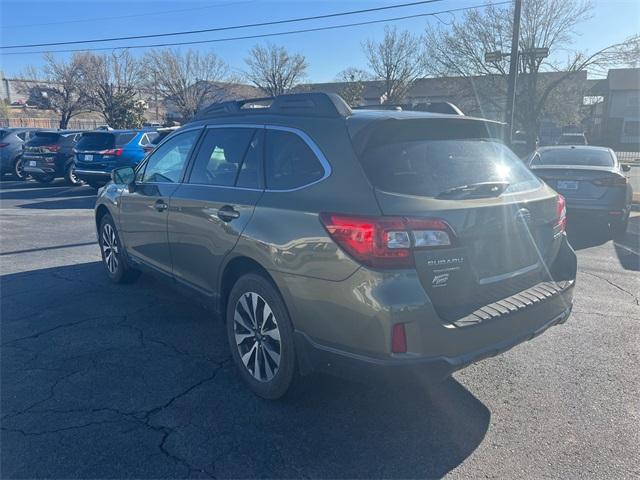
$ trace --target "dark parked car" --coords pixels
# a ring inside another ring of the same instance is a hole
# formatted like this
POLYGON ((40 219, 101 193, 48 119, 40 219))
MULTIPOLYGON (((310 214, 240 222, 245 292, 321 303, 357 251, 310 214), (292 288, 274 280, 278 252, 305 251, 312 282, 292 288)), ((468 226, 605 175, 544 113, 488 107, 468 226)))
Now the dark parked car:
POLYGON ((529 164, 532 171, 565 197, 570 217, 583 217, 593 221, 608 222, 614 234, 625 233, 628 224, 633 194, 632 187, 625 174, 631 167, 619 163, 613 150, 605 147, 587 146, 558 146, 540 148, 532 155, 529 164))
POLYGON ((64 177, 67 183, 71 185, 78 185, 82 183, 74 174, 74 149, 83 132, 62 130, 50 131, 44 130, 35 133, 28 142, 23 145, 23 169, 36 180, 42 183, 48 183, 58 177, 64 177))
POLYGON ((16 179, 21 180, 27 177, 24 171, 22 161, 22 150, 23 144, 31 138, 38 130, 29 128, 6 128, 0 130, 0 173, 3 174, 9 173, 13 174, 16 179))
POLYGON ((136 167, 145 156, 144 147, 150 144, 158 135, 155 131, 147 130, 106 130, 104 131, 95 131, 84 133, 76 146, 75 167, 76 176, 95 188, 99 188, 109 181, 112 170, 119 167, 126 166, 136 167))
POLYGON ((583 133, 564 133, 559 136, 556 142, 557 145, 587 145, 588 143, 586 137, 583 133))
POLYGON ((106 274, 115 282, 133 281, 142 269, 160 273, 199 293, 225 317, 232 357, 244 382, 259 395, 274 399, 284 394, 298 375, 318 370, 365 378, 412 378, 438 380, 473 362, 500 353, 566 320, 571 310, 577 259, 566 238, 564 199, 537 178, 495 135, 501 125, 485 120, 444 114, 386 111, 352 111, 339 96, 311 93, 277 96, 267 108, 250 108, 251 100, 213 105, 166 139, 136 168, 119 168, 112 173, 114 182, 99 192, 96 207, 96 226, 106 274))

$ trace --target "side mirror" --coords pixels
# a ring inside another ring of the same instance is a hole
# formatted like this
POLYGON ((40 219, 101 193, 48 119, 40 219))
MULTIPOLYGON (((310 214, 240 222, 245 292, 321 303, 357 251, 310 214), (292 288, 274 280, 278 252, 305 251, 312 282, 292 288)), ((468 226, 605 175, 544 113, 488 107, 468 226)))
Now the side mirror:
POLYGON ((111 173, 111 178, 114 183, 118 185, 125 185, 129 187, 129 191, 132 192, 135 184, 135 172, 133 168, 128 166, 114 169, 111 173))
POLYGON ((623 172, 629 172, 631 169, 631 165, 626 164, 622 164, 621 167, 623 172))

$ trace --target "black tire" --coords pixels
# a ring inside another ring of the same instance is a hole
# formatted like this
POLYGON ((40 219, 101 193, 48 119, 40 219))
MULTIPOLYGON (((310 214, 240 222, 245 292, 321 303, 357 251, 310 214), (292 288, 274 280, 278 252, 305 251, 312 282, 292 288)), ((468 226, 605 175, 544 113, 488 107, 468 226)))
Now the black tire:
POLYGON ((98 239, 104 267, 107 274, 111 281, 118 284, 135 282, 141 273, 134 269, 129 265, 118 234, 114 221, 110 215, 106 214, 101 220, 98 235, 98 239))
POLYGON ((16 180, 21 180, 19 181, 25 180, 27 179, 29 175, 25 172, 24 172, 22 160, 22 156, 18 156, 14 161, 13 168, 13 176, 14 176, 16 180))
POLYGON ((84 183, 81 179, 76 176, 74 170, 74 164, 70 164, 65 167, 64 179, 67 184, 73 186, 78 186, 84 183))
POLYGON ((232 357, 241 377, 247 386, 257 395, 266 399, 277 399, 284 396, 298 378, 293 327, 286 307, 279 292, 270 280, 257 273, 251 273, 243 276, 235 283, 228 297, 226 313, 226 324, 228 339, 232 357), (256 298, 254 316, 243 307, 248 305, 252 298, 256 298), (237 323, 234 319, 237 307, 247 315, 240 315, 242 321, 237 323), (260 321, 260 317, 267 312, 264 304, 268 306, 273 315, 260 321), (278 363, 274 360, 275 352, 279 352, 278 363), (242 351, 248 365, 244 364, 242 351), (243 324, 249 326, 252 330, 247 329, 243 324), (243 337, 247 337, 241 341, 236 340, 243 337), (254 317, 259 320, 253 322, 254 317))
POLYGON ((34 179, 38 182, 43 184, 47 184, 52 182, 55 178, 56 177, 52 174, 47 175, 37 174, 33 174, 32 177, 34 179))

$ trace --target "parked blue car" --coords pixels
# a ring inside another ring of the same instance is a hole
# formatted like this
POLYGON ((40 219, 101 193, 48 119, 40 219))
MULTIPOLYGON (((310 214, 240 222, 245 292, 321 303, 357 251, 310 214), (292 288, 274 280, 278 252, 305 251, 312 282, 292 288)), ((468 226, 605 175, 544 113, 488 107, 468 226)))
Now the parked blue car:
POLYGON ((83 134, 75 149, 75 175, 79 178, 95 188, 99 188, 108 182, 113 169, 125 166, 135 167, 145 156, 144 147, 154 141, 158 133, 152 130, 111 130, 109 131, 92 131, 83 134))

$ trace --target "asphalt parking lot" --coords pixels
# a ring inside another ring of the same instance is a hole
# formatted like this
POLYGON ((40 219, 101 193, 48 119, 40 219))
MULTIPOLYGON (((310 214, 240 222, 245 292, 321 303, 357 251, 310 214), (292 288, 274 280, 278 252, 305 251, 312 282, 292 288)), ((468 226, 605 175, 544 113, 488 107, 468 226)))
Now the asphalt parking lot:
POLYGON ((382 385, 362 385, 322 376, 308 377, 305 385, 281 402, 268 402, 255 397, 240 383, 230 362, 222 322, 169 284, 145 275, 133 286, 114 286, 103 273, 92 221, 94 194, 90 188, 0 181, 1 472, 1 478, 205 478, 209 477, 454 478, 640 478, 640 214, 634 213, 627 235, 616 242, 590 225, 570 225, 570 240, 578 252, 579 269, 574 312, 568 322, 498 357, 475 364, 439 386, 414 385, 401 388, 382 385))

